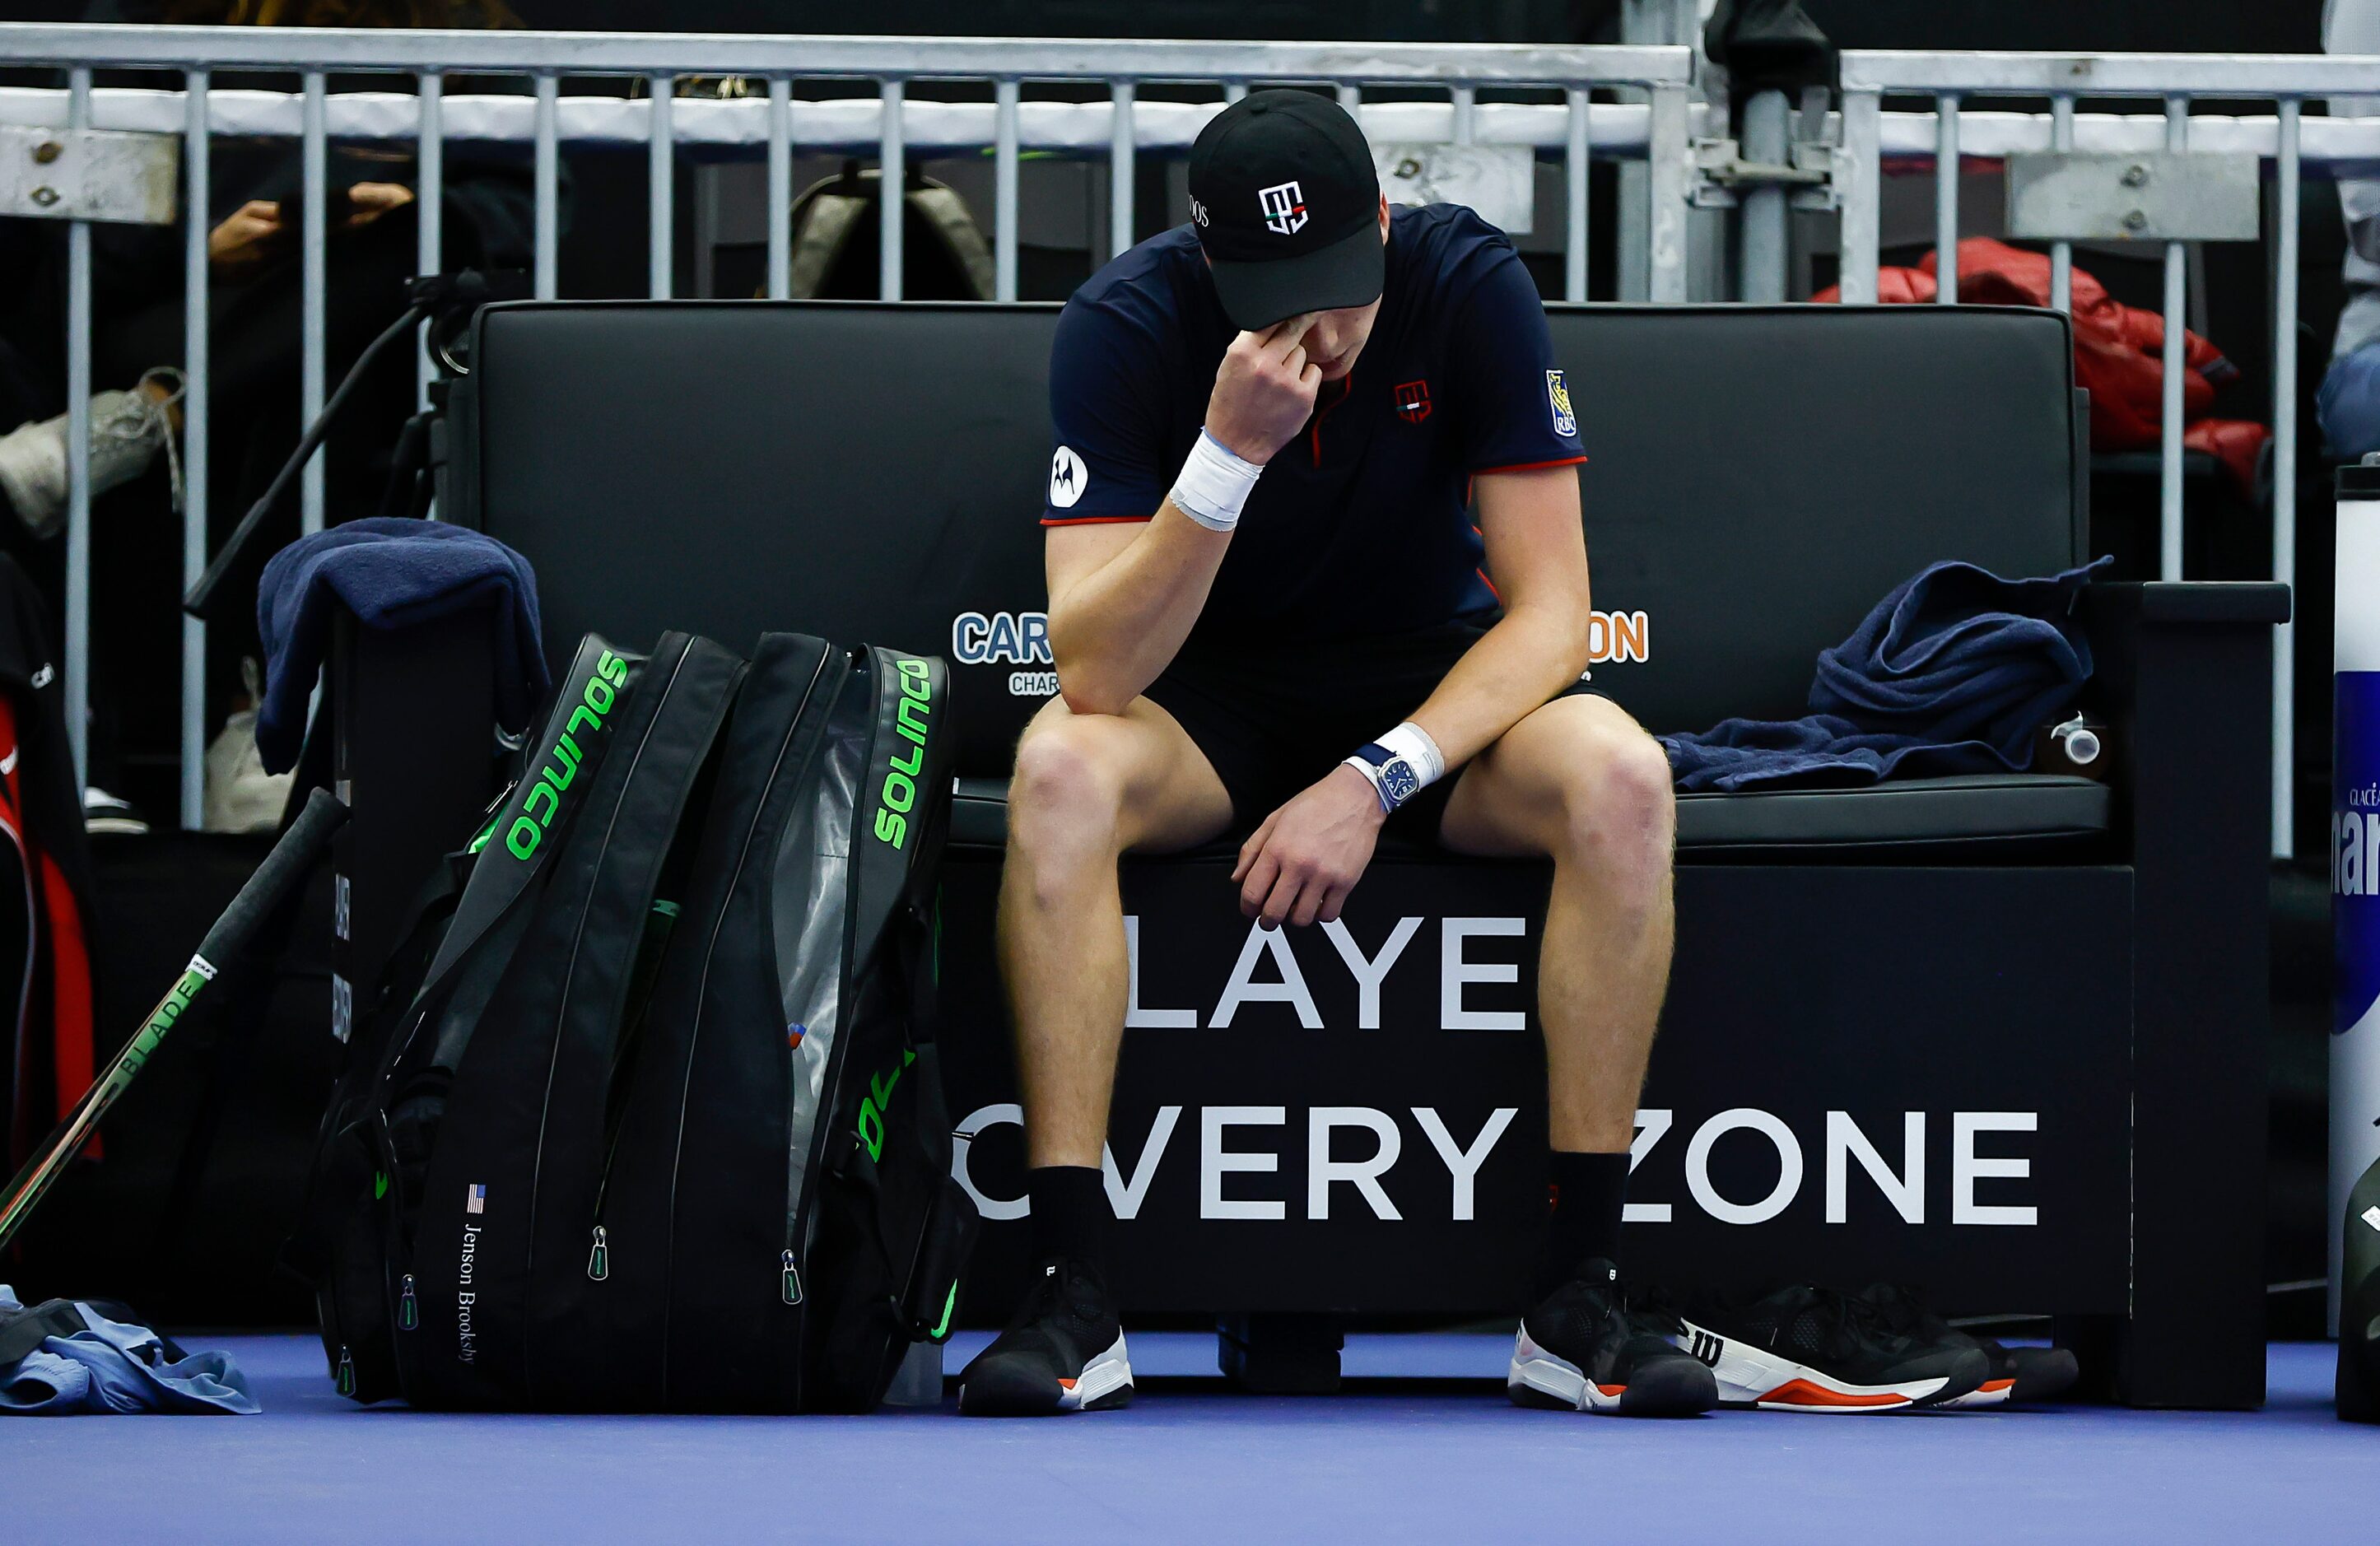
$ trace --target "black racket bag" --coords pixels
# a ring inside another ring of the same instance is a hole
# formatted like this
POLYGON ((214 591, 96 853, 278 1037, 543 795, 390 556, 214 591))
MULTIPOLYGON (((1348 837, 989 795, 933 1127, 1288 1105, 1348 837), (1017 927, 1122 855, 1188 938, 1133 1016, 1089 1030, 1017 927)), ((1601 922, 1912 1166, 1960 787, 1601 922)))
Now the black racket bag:
POLYGON ((852 1410, 874 1406, 912 1342, 946 1333, 975 1215, 949 1175, 949 1138, 929 1031, 935 883, 948 801, 947 679, 941 663, 791 635, 767 635, 750 665, 708 641, 669 635, 622 687, 596 746, 560 750, 577 708, 565 697, 531 773, 482 834, 436 944, 409 946, 430 962, 393 1029, 373 1087, 349 1102, 347 1153, 372 1155, 371 1236, 381 1243, 379 1318, 366 1271, 334 1272, 349 1289, 325 1309, 325 1342, 364 1401, 398 1391, 417 1406, 522 1409, 852 1410))
MULTIPOLYGON (((407 1254, 455 1066, 543 894, 570 821, 605 759, 645 661, 590 634, 578 650, 538 738, 527 748, 526 774, 498 798, 480 830, 443 861, 416 902, 399 943, 357 1011, 346 1067, 326 1109, 299 1226, 284 1252, 285 1262, 313 1284, 325 1353, 340 1393, 368 1403, 402 1394, 396 1358, 398 1337, 419 1327, 419 1299, 398 1260, 407 1254)), ((663 659, 677 647, 665 639, 663 659)))

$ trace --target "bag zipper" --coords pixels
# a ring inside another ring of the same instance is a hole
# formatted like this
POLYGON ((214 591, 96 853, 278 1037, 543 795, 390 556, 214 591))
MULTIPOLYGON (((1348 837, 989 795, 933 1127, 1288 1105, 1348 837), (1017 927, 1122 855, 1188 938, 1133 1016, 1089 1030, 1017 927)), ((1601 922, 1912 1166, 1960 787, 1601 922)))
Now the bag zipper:
MULTIPOLYGON (((613 1085, 622 1077, 643 1028, 644 1014, 659 968, 661 956, 681 908, 678 903, 657 897, 651 904, 625 992, 627 1024, 621 1045, 615 1050, 611 1078, 613 1085), (637 967, 644 966, 647 973, 640 980, 637 967)), ((604 1218, 609 1182, 617 1158, 625 1113, 624 1106, 607 1133, 604 1158, 593 1207, 593 1223, 587 1274, 591 1281, 603 1282, 608 1278, 608 1239, 604 1218)))
MULTIPOLYGON (((848 1061, 848 1026, 839 1026, 820 1086, 818 1120, 813 1123, 808 1161, 802 1175, 812 1183, 822 1176, 831 1124, 826 1117, 836 1109, 843 1074, 848 1061)), ((780 1260, 786 1291, 780 1295, 789 1306, 800 1304, 795 1246, 800 1224, 800 1199, 789 1181, 786 1211, 786 1247, 780 1260)), ((844 980, 838 986, 838 1006, 851 1005, 850 977, 856 915, 845 895, 843 946, 844 980)), ((872 647, 866 655, 870 685, 869 719, 871 724, 880 714, 885 686, 884 669, 872 647)), ((796 1406, 801 1399, 799 1358, 795 1365, 796 1406)), ((845 879, 846 889, 855 883, 856 871, 845 879)))

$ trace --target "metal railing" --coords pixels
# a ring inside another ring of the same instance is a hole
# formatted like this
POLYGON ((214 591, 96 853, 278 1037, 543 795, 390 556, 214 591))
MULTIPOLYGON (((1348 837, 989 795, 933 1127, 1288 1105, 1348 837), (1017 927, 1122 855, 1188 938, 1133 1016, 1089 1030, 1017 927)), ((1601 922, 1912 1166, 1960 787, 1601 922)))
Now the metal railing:
MULTIPOLYGON (((1256 83, 1331 85, 1377 138, 1527 144, 1566 161, 1565 294, 1587 296, 1589 156, 1642 154, 1651 166, 1645 227, 1651 298, 1685 298, 1685 158, 1693 59, 1686 47, 1292 43, 182 28, 0 24, 0 67, 49 67, 67 70, 66 89, 0 88, 0 122, 176 132, 182 137, 186 217, 185 586, 203 572, 207 530, 208 145, 224 134, 293 137, 302 144, 300 417, 310 422, 323 404, 327 145, 333 138, 416 142, 420 271, 440 267, 443 146, 457 138, 532 145, 535 294, 555 296, 560 143, 641 141, 649 148, 650 290, 670 296, 677 152, 689 145, 764 147, 768 169, 768 294, 787 294, 793 148, 873 149, 892 187, 918 151, 989 148, 995 158, 994 246, 997 298, 1016 297, 1019 159, 1031 149, 1108 158, 1111 246, 1132 245, 1136 156, 1183 151, 1208 116, 1256 83), (676 79, 728 75, 766 82, 765 99, 674 99, 676 79), (990 83, 990 103, 911 101, 917 80, 990 83), (212 89, 219 73, 294 72, 298 93, 212 89), (793 90, 800 80, 872 81, 875 99, 802 101, 793 90), (527 95, 448 94, 448 76, 526 78, 527 95), (563 79, 641 79, 643 98, 563 95, 563 79), (1220 86, 1212 103, 1143 102, 1139 89, 1153 82, 1220 86), (409 77, 410 91, 329 91, 331 73, 409 77), (93 89, 94 69, 158 70, 178 86, 93 89), (1027 101, 1033 83, 1105 86, 1106 102, 1027 101), (1366 86, 1443 89, 1445 102, 1362 103, 1366 86), (1559 101, 1481 103, 1479 91, 1518 87, 1559 101), (1589 103, 1598 88, 1630 88, 1644 103, 1589 103)), ((68 237, 69 488, 64 675, 69 732, 82 775, 89 689, 91 295, 89 224, 73 220, 68 237)), ((182 636, 180 817, 186 827, 200 822, 204 725, 204 627, 186 618, 182 636)), ((880 232, 880 293, 900 298, 904 259, 902 201, 883 200, 880 232)), ((322 457, 316 456, 299 485, 302 529, 319 530, 324 518, 322 457)))
MULTIPOLYGON (((2311 137, 2301 117, 2305 100, 2380 91, 2380 58, 2323 55, 2059 55, 1847 51, 1841 55, 1842 294, 1845 301, 1874 301, 1877 284, 1880 177, 1888 157, 1929 152, 1937 174, 1936 236, 1940 300, 1956 300, 1959 179, 1953 172, 1962 155, 2002 155, 2020 149, 2250 152, 2271 165, 2277 199, 2272 308, 2273 578, 2294 586, 2297 567, 2298 262, 2302 168, 2308 160, 2370 169, 2380 164, 2380 120, 2317 120, 2311 137), (1978 144, 1970 102, 2010 97, 2049 100, 2049 112, 1991 113, 1989 141, 1978 144), (2077 115, 2078 99, 2129 98, 2157 103, 2157 116, 2077 115), (2277 112, 2249 116, 2193 116, 2201 102, 2274 101, 2277 112), (1886 95, 1932 97, 1932 114, 1887 114, 1881 108, 1886 95), (1930 122, 1931 143, 1915 141, 1911 131, 1930 122)), ((2163 243, 2163 363, 2160 455, 2160 573, 2168 579, 2183 578, 2183 360, 2186 242, 2163 243)), ((2293 851, 2294 624, 2283 623, 2276 635, 2273 664, 2271 823, 2272 853, 2284 858, 2293 851)), ((2053 304, 2070 306, 2071 244, 2052 244, 2053 304)))
MULTIPOLYGON (((1697 135, 1724 130, 1716 112, 1692 101, 1694 62, 1688 48, 789 37, 0 25, 0 66, 63 67, 67 88, 0 87, 0 125, 170 132, 181 138, 186 210, 208 210, 208 145, 225 136, 295 139, 302 147, 300 412, 310 420, 324 396, 325 236, 322 197, 331 140, 415 145, 421 269, 438 267, 444 146, 504 142, 531 148, 535 294, 556 295, 560 145, 643 146, 648 155, 649 293, 672 294, 674 184, 680 152, 766 157, 767 294, 787 294, 795 152, 872 154, 893 178, 912 158, 988 152, 992 157, 994 295, 1017 295, 1020 162, 1030 152, 1108 161, 1109 250, 1132 243, 1138 158, 1179 155, 1216 110, 1257 82, 1331 85, 1375 140, 1524 146, 1564 167, 1563 294, 1588 295, 1588 163, 1597 155, 1642 162, 1643 208, 1622 209, 1623 266, 1645 276, 1637 293, 1658 301, 1688 299, 1687 224, 1697 135), (678 79, 733 75, 765 84, 765 96, 674 98, 678 79), (258 71, 298 75, 296 92, 213 87, 216 76, 258 71), (563 93, 565 79, 638 81, 643 95, 563 93), (403 90, 328 91, 333 74, 399 77, 403 90), (163 83, 93 88, 94 69, 156 71, 163 83), (874 95, 801 97, 802 81, 868 82, 874 95), (1209 101, 1152 101, 1149 85, 1220 87, 1209 101), (1365 101, 1366 87, 1422 88, 1443 100, 1365 101), (963 83, 961 98, 929 101, 909 90, 919 81, 963 83), (491 77, 525 82, 527 91, 492 92, 475 84, 491 77), (1590 101, 1604 87, 1642 101, 1590 101), (1536 100, 1479 101, 1482 90, 1536 100)), ((2380 166, 2380 119, 2301 119, 2305 98, 2374 92, 2380 60, 2330 56, 2092 55, 1846 51, 1831 181, 1841 209, 1842 298, 1875 299, 1883 177, 2029 150, 2252 152, 2273 166, 2278 196, 2274 319, 2274 486, 2289 492, 2296 478, 2297 224, 2305 162, 2380 166), (2277 114, 2192 115, 2194 102, 2277 101, 2277 114), (2143 98, 2155 114, 2078 113, 2084 98, 2143 98), (1885 110, 1887 97, 1931 99, 1931 111, 1885 110)), ((79 768, 88 689, 90 289, 89 225, 73 221, 68 237, 67 354, 70 481, 64 676, 79 768)), ((203 569, 207 515, 206 221, 185 220, 187 315, 185 576, 203 569)), ((2166 329, 2159 541, 2162 573, 2182 575, 2181 328, 2166 329)), ((182 820, 198 823, 204 727, 203 627, 186 620, 182 653, 182 820)), ((2275 650, 2274 852, 2288 853, 2293 642, 2285 625, 2275 650)), ((1955 298, 1959 180, 1938 177, 1935 212, 1944 300, 1955 298)), ((880 293, 901 296, 904 227, 896 200, 880 204, 880 293)), ((2276 499, 2273 574, 2295 581, 2293 501, 2276 499)), ((2186 315, 2183 244, 2166 249, 2164 314, 2186 315)), ((299 485, 304 529, 323 522, 321 457, 299 485)), ((2054 303, 2070 302, 2071 245, 2052 244, 2054 303)))

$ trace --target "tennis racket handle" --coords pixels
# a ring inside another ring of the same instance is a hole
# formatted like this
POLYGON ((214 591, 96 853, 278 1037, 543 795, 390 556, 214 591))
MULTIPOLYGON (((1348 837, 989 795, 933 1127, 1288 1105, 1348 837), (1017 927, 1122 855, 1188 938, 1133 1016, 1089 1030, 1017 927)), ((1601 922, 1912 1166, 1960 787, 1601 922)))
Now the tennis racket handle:
POLYGON ((240 954, 262 920, 276 910, 319 861, 334 832, 348 820, 348 808, 328 790, 313 789, 302 811, 205 935, 197 953, 208 965, 220 970, 240 954))

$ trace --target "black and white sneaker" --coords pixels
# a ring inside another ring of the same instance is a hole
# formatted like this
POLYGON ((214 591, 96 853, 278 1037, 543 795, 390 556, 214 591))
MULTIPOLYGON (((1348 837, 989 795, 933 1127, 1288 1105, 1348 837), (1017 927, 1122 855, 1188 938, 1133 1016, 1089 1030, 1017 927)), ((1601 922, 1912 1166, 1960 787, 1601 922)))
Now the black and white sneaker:
POLYGON ((1945 1407, 1966 1408, 2046 1401, 2061 1394, 2078 1382, 2079 1364, 2070 1349, 2055 1347, 2009 1346, 1994 1339, 1975 1336, 1952 1326, 1928 1307, 1915 1290, 1900 1284, 1878 1284, 1861 1291, 1860 1297, 1875 1307, 1887 1329, 1939 1345, 1979 1348, 1990 1365, 1986 1377, 1974 1391, 1937 1403, 1945 1407))
POLYGON ((1044 1416, 1119 1407, 1128 1404, 1134 1391, 1124 1338, 1100 1275, 1090 1263, 1062 1259, 1042 1263, 1042 1275, 1006 1330, 966 1366, 960 1375, 959 1407, 962 1414, 978 1416, 1044 1416))
POLYGON ((1576 1275, 1523 1318, 1508 1374, 1508 1394, 1516 1404, 1622 1416, 1682 1417, 1707 1412, 1718 1395, 1712 1372, 1661 1334, 1675 1324, 1630 1313, 1610 1262, 1597 1259, 1583 1264, 1576 1275))
POLYGON ((1859 1414, 1938 1406, 1975 1392, 1991 1374, 1991 1363, 1980 1348, 1932 1343, 1890 1330, 1875 1306, 1859 1296, 1797 1284, 1743 1305, 1698 1304, 1682 1312, 1678 1345, 1712 1368, 1721 1404, 1773 1410, 1859 1414))

